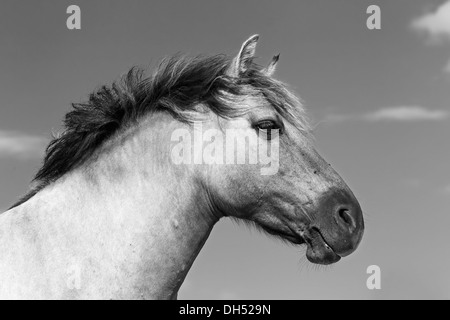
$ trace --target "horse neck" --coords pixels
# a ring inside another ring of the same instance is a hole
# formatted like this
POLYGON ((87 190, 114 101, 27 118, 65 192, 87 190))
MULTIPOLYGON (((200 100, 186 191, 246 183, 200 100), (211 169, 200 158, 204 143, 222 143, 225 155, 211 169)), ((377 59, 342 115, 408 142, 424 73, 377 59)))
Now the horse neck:
POLYGON ((207 194, 191 169, 172 164, 169 157, 170 151, 168 147, 172 130, 180 127, 180 123, 167 116, 161 115, 124 137, 112 142, 110 147, 106 146, 96 161, 70 174, 58 184, 49 189, 47 199, 62 199, 63 210, 71 214, 60 215, 61 224, 72 228, 68 233, 80 233, 74 235, 78 239, 84 239, 87 248, 80 260, 95 259, 98 270, 87 270, 92 273, 109 274, 113 269, 112 281, 108 278, 102 282, 103 286, 109 281, 117 283, 110 288, 111 293, 119 291, 118 296, 138 298, 174 298, 193 262, 203 245, 218 218, 212 211, 207 194))

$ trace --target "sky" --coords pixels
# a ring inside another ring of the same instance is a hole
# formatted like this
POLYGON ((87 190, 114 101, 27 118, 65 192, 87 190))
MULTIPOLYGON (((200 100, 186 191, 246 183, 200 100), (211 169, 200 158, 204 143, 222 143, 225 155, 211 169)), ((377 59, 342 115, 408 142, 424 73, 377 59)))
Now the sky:
POLYGON ((4 210, 27 191, 32 177, 39 167, 45 147, 53 131, 60 130, 61 121, 73 102, 84 101, 93 90, 116 79, 134 65, 145 66, 153 65, 162 57, 179 52, 194 54, 236 53, 245 39, 256 33, 261 36, 257 49, 258 62, 265 65, 274 54, 281 53, 276 77, 289 84, 301 96, 312 120, 318 151, 346 180, 360 202, 366 218, 366 232, 359 250, 332 266, 318 267, 307 262, 302 249, 285 244, 225 219, 218 223, 194 264, 178 296, 183 299, 450 299, 450 209, 450 1, 390 0, 217 1, 213 0, 166 1, 48 1, 2 0, 0 20, 0 209, 4 210), (81 30, 68 30, 66 9, 71 3, 81 7, 81 30), (381 30, 369 30, 366 25, 368 5, 378 5, 381 10, 381 30), (367 267, 378 265, 381 271, 381 290, 369 290, 366 285, 367 267))

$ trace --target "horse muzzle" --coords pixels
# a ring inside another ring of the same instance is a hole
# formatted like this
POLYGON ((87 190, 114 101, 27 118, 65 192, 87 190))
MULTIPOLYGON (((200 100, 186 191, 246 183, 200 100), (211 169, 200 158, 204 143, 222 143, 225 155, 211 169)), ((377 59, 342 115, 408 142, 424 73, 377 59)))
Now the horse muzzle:
POLYGON ((330 190, 318 200, 318 204, 317 213, 314 220, 311 224, 306 232, 302 235, 308 247, 306 255, 309 261, 318 264, 331 264, 337 262, 343 257, 347 256, 355 251, 361 242, 364 231, 364 222, 361 207, 351 191, 334 190, 330 190))

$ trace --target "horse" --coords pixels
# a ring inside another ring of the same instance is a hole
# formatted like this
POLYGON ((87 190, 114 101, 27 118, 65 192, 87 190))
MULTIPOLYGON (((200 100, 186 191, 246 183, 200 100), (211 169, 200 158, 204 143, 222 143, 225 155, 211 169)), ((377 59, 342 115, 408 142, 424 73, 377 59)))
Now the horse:
POLYGON ((64 120, 64 130, 53 138, 47 148, 43 163, 34 180, 35 188, 0 217, 0 299, 175 299, 184 279, 215 224, 221 219, 228 217, 253 224, 270 235, 299 246, 306 246, 306 257, 312 263, 325 265, 334 263, 354 252, 361 241, 364 229, 362 210, 354 194, 334 169, 315 150, 310 125, 301 101, 286 84, 274 78, 279 54, 264 68, 254 61, 258 35, 254 35, 243 43, 237 55, 230 57, 225 54, 188 56, 178 54, 163 59, 151 75, 147 76, 142 68, 135 67, 112 84, 99 87, 84 103, 73 103, 64 120), (274 170, 264 172, 267 162, 223 162, 219 148, 212 153, 213 161, 191 161, 203 157, 212 141, 206 133, 212 130, 223 135, 214 137, 220 142, 233 132, 252 132, 257 139, 235 139, 231 154, 247 153, 262 145, 271 152, 274 170), (190 150, 177 148, 183 139, 191 138, 190 150))

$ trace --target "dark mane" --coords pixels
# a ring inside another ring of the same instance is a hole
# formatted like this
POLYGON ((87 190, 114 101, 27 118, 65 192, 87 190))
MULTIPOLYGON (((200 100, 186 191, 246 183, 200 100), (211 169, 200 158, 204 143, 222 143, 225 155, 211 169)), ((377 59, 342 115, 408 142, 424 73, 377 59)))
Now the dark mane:
POLYGON ((73 110, 66 115, 64 121, 64 131, 52 140, 47 148, 43 164, 34 179, 38 186, 11 208, 24 203, 45 187, 70 171, 86 162, 97 149, 109 138, 122 129, 132 125, 148 113, 162 111, 168 112, 181 121, 191 121, 190 117, 199 103, 206 105, 213 112, 222 117, 228 118, 238 116, 238 110, 227 97, 249 94, 248 88, 263 94, 281 116, 294 123, 299 129, 309 131, 301 105, 294 95, 290 93, 282 83, 268 76, 255 64, 243 75, 238 78, 229 77, 226 72, 232 60, 222 54, 209 57, 198 56, 193 58, 178 56, 167 58, 162 61, 152 76, 146 77, 141 69, 133 68, 119 81, 109 86, 104 86, 90 95, 87 102, 72 104, 73 110))

